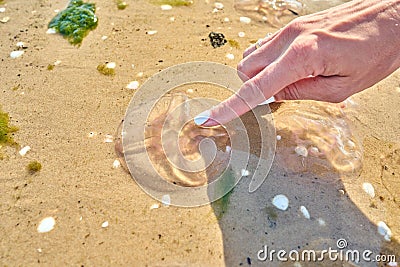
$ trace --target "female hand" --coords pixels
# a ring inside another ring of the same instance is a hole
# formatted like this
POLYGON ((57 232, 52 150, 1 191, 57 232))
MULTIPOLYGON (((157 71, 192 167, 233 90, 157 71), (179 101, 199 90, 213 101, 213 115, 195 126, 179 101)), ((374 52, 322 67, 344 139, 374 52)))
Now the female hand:
POLYGON ((369 87, 386 77, 400 67, 400 0, 355 0, 318 13, 297 18, 271 36, 264 38, 258 49, 253 45, 244 52, 244 57, 238 66, 238 73, 244 83, 237 93, 215 107, 211 110, 204 112, 195 118, 196 125, 213 126, 225 123, 243 114, 274 95, 276 101, 306 99, 333 102, 341 102, 348 97, 369 87))

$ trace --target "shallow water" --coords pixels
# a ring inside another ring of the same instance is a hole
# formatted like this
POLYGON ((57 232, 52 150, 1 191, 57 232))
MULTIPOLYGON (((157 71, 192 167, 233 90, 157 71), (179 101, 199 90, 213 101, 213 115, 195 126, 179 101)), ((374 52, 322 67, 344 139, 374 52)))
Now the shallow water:
POLYGON ((276 27, 282 27, 296 17, 321 11, 338 5, 350 1, 348 0, 282 0, 235 0, 235 9, 245 15, 259 22, 268 23, 276 27))

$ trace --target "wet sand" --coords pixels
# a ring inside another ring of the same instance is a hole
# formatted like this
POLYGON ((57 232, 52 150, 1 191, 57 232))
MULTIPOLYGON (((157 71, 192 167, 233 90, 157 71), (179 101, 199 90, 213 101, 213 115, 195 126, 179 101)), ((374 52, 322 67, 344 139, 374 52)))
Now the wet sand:
POLYGON ((22 158, 14 148, 4 148, 8 157, 1 161, 0 190, 1 215, 0 232, 0 263, 5 266, 60 265, 103 266, 128 264, 132 266, 208 266, 268 265, 257 260, 257 252, 264 244, 279 249, 297 249, 335 247, 336 239, 345 238, 352 249, 367 249, 400 256, 399 244, 400 232, 399 194, 400 184, 400 131, 398 102, 400 103, 400 71, 352 99, 359 105, 352 117, 364 149, 363 168, 359 176, 352 180, 342 179, 334 183, 310 182, 310 178, 298 173, 286 173, 279 162, 275 162, 267 179, 259 190, 252 194, 247 193, 248 180, 243 179, 230 196, 230 204, 222 217, 218 215, 216 204, 195 208, 160 207, 151 211, 150 206, 158 202, 146 194, 122 168, 112 169, 115 158, 114 143, 104 143, 105 134, 114 134, 135 91, 124 88, 131 80, 138 80, 141 84, 154 74, 170 66, 189 61, 213 61, 235 67, 241 58, 242 51, 252 42, 276 29, 256 23, 246 24, 239 22, 239 15, 230 1, 222 1, 225 6, 223 11, 213 13, 213 2, 197 1, 192 6, 163 11, 159 7, 142 0, 129 5, 125 10, 119 10, 113 1, 96 0, 99 26, 86 37, 79 48, 72 46, 60 36, 46 34, 47 24, 55 14, 54 9, 64 9, 67 1, 6 1, 6 13, 0 13, 0 17, 9 16, 11 20, 0 25, 1 89, 0 105, 10 114, 12 123, 20 129, 13 137, 21 145, 33 148, 22 158), (276 211, 278 217, 271 223, 265 210, 277 193, 289 196, 290 205, 287 211, 276 211), (226 45, 216 49, 212 48, 207 37, 210 31, 223 32, 226 37, 239 42, 239 49, 226 45), (97 65, 111 61, 117 62, 115 77, 105 76, 96 71, 97 65), (47 233, 38 233, 37 227, 42 218, 53 216, 56 221, 54 229, 47 233), (391 242, 386 241, 376 231, 378 221, 385 221, 393 233, 391 242), (27 47, 21 58, 11 59, 9 55, 19 41, 25 42, 27 47), (35 158, 44 166, 39 173, 32 175, 26 171, 26 165, 35 158), (376 196, 372 199, 361 189, 362 182, 370 182, 375 188, 376 196), (299 211, 300 205, 305 205, 312 215, 310 220, 303 218, 299 211), (58 60, 62 61, 52 71, 46 67, 58 60), (238 38, 239 31, 246 32, 245 38, 238 38), (226 58, 227 52, 236 56, 233 60, 226 58), (153 36, 145 33, 150 30, 158 30, 153 36), (325 226, 320 225, 318 218, 325 220, 325 226), (106 220, 109 227, 101 227, 106 220), (143 72, 143 77, 137 77, 138 72, 143 72))

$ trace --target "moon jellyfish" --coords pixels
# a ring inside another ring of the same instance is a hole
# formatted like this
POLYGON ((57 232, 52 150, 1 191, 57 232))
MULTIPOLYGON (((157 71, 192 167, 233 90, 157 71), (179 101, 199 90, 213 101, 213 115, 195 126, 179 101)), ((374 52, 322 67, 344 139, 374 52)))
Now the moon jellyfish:
POLYGON ((359 171, 362 163, 362 148, 360 143, 355 135, 346 111, 347 109, 350 113, 353 108, 347 105, 346 108, 342 105, 323 102, 311 101, 290 101, 281 104, 274 112, 275 122, 277 133, 282 137, 278 143, 276 157, 281 164, 287 171, 298 172, 310 172, 321 177, 328 177, 332 174, 351 175, 359 171))

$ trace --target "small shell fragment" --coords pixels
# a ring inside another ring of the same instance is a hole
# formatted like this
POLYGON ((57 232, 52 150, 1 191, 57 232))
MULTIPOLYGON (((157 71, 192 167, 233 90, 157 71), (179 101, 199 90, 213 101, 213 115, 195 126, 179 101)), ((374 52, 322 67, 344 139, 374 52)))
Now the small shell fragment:
POLYGON ((363 182, 362 187, 364 191, 365 192, 372 198, 376 197, 375 196, 375 191, 373 185, 370 183, 364 183, 363 182))
POLYGON ((226 146, 226 152, 228 152, 228 154, 231 150, 232 149, 231 146, 226 146))
POLYGON ((140 78, 143 77, 144 73, 143 72, 139 72, 139 74, 138 72, 136 76, 140 78))
POLYGON ((229 22, 231 20, 227 17, 225 17, 224 20, 224 22, 229 22))
POLYGON ((161 5, 161 10, 165 11, 172 10, 172 6, 170 5, 166 5, 168 4, 164 5, 161 5))
POLYGON ((161 201, 163 205, 164 206, 168 207, 170 205, 171 201, 170 195, 168 194, 162 196, 162 201, 161 201))
POLYGON ((26 146, 22 148, 19 152, 19 153, 21 156, 25 156, 27 153, 27 152, 31 150, 31 147, 30 146, 26 146))
POLYGON ((305 157, 309 156, 308 155, 308 151, 306 147, 302 145, 298 146, 295 149, 295 153, 300 156, 305 157))
POLYGON ((114 62, 110 62, 106 64, 106 68, 110 69, 114 69, 116 67, 116 63, 114 62))
POLYGON ((242 38, 245 37, 245 33, 244 32, 240 32, 239 31, 238 36, 242 38))
POLYGON ((149 30, 151 31, 146 31, 146 34, 151 35, 153 35, 157 33, 157 30, 149 30))
POLYGON ((319 153, 319 149, 316 147, 311 147, 310 150, 311 153, 317 155, 319 153))
POLYGON ((150 210, 157 209, 161 206, 157 203, 153 204, 150 208, 150 210))
POLYGON ((7 17, 3 17, 0 21, 0 22, 5 23, 7 23, 10 19, 10 17, 6 16, 7 17))
POLYGON ((103 228, 107 228, 109 226, 109 222, 108 221, 104 221, 101 226, 103 228))
POLYGON ((105 137, 104 142, 107 143, 112 143, 114 138, 113 137, 112 135, 108 134, 106 134, 105 137))
POLYGON ((49 28, 46 32, 46 34, 56 34, 57 33, 56 29, 52 28, 49 28))
POLYGON ((42 219, 39 224, 37 228, 37 231, 40 233, 45 233, 50 231, 54 229, 55 223, 55 219, 52 217, 47 217, 43 219, 42 219))
POLYGON ((320 226, 325 226, 326 224, 326 223, 322 218, 318 218, 318 220, 317 220, 320 226))
POLYGON ((279 135, 277 135, 276 138, 277 141, 280 141, 281 140, 281 136, 279 135))
POLYGON ((241 175, 242 177, 246 177, 250 175, 250 172, 248 170, 244 169, 241 170, 241 175))
POLYGON ((309 212, 305 206, 301 206, 300 209, 300 210, 305 218, 308 219, 310 219, 310 215, 309 212))
POLYGON ((247 24, 251 23, 251 18, 247 17, 241 17, 239 18, 240 22, 247 24))
POLYGON ((386 241, 390 241, 391 239, 392 234, 391 229, 387 226, 385 222, 381 221, 379 221, 377 225, 378 233, 383 236, 386 241))
POLYGON ((100 38, 103 40, 103 41, 109 38, 107 37, 109 36, 104 35, 100 38))
POLYGON ((194 92, 194 90, 192 89, 187 89, 186 93, 187 92, 189 94, 195 93, 194 92))
POLYGON ((24 53, 24 51, 20 50, 16 51, 12 51, 10 54, 10 57, 14 59, 19 57, 23 55, 24 53))
POLYGON ((235 58, 233 54, 229 53, 227 55, 226 53, 226 58, 231 59, 229 60, 233 60, 235 58))
POLYGON ((273 198, 272 203, 275 207, 279 209, 284 211, 288 208, 289 202, 288 198, 284 195, 282 194, 278 194, 280 195, 277 195, 273 198))
POLYGON ((5 7, 1 7, 0 9, 0 13, 4 13, 6 10, 6 8, 5 7))
POLYGON ((139 82, 137 81, 133 81, 129 83, 126 87, 128 89, 135 90, 139 88, 139 82))
POLYGON ((113 169, 119 168, 121 165, 120 161, 117 159, 115 159, 113 163, 113 169))
POLYGON ((223 4, 219 2, 215 2, 214 5, 215 8, 219 10, 221 10, 225 7, 224 6, 223 4))
POLYGON ((16 46, 20 48, 24 48, 25 47, 25 43, 20 41, 21 42, 17 42, 16 46))

